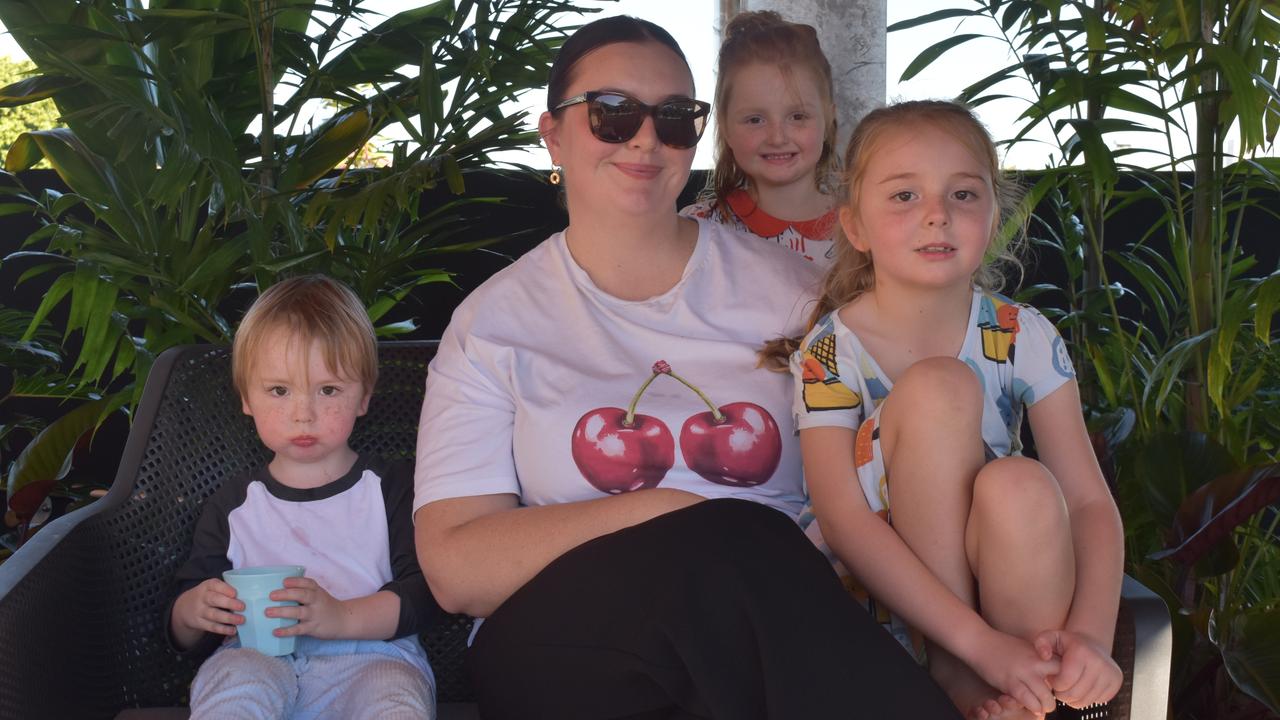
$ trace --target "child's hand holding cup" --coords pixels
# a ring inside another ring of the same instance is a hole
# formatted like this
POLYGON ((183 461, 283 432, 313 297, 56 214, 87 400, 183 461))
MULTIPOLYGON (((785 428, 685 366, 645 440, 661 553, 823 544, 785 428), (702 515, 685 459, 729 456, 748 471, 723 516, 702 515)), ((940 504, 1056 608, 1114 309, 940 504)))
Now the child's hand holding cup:
POLYGON ((278 606, 297 606, 296 602, 270 600, 269 593, 284 588, 284 579, 288 577, 303 577, 305 569, 299 565, 280 565, 237 568, 223 572, 223 579, 235 589, 237 598, 245 604, 243 615, 246 621, 236 628, 241 646, 257 650, 265 655, 276 656, 291 654, 294 650, 295 637, 275 637, 273 630, 297 623, 295 619, 267 617, 265 613, 266 608, 278 606))

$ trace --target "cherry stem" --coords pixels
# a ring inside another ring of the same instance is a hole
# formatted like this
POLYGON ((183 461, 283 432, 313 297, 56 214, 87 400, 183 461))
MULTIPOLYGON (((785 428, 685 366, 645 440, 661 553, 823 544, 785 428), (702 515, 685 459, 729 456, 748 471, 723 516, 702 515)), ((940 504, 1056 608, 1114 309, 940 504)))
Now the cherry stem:
POLYGON ((649 379, 645 381, 632 398, 623 421, 623 425, 628 428, 632 426, 634 422, 635 410, 640 398, 652 382, 662 373, 654 372, 649 379))
POLYGON ((716 423, 720 423, 724 421, 725 417, 703 392, 680 376, 673 372, 669 371, 666 374, 677 380, 696 393, 709 408, 716 423))

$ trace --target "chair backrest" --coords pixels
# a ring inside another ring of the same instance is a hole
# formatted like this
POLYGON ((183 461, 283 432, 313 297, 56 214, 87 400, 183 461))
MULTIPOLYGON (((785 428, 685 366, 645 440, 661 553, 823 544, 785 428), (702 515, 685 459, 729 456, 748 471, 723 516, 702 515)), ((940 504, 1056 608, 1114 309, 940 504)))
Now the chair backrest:
MULTIPOLYGON (((156 361, 110 496, 111 507, 74 527, 75 542, 62 542, 50 553, 75 556, 58 575, 70 574, 65 592, 92 593, 92 609, 83 604, 66 606, 75 656, 63 658, 63 667, 86 671, 75 678, 76 691, 102 696, 98 704, 103 710, 184 703, 195 665, 172 652, 165 641, 162 616, 177 568, 187 557, 201 504, 226 480, 269 460, 231 384, 228 349, 211 346, 190 346, 171 350, 156 361)), ((351 440, 354 449, 392 459, 413 457, 427 365, 435 350, 435 342, 395 342, 379 344, 379 379, 367 414, 358 421, 351 440)), ((470 619, 455 615, 442 627, 423 638, 436 673, 440 702, 468 700, 471 693, 460 661, 470 627, 470 619)))

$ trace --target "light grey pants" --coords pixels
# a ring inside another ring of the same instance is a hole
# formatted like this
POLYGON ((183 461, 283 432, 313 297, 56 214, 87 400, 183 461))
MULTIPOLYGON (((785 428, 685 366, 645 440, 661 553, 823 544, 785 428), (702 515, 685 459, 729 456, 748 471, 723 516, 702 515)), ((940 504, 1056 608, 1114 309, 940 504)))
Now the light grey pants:
POLYGON ((420 670, 406 661, 385 655, 369 653, 338 655, 291 655, 271 657, 249 649, 230 647, 215 652, 201 667, 191 687, 191 720, 234 718, 238 720, 306 720, 335 719, 433 720, 436 716, 433 688, 420 670))

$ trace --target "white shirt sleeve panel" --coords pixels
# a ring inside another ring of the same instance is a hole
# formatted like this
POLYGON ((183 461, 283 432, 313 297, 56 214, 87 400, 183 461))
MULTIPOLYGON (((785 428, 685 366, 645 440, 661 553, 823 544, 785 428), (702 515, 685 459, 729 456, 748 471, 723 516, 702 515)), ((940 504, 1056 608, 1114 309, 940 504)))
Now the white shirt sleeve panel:
POLYGON ((512 455, 512 440, 515 406, 507 388, 501 380, 505 363, 509 362, 509 349, 486 347, 485 341, 470 335, 470 314, 464 306, 455 316, 442 338, 437 354, 430 364, 426 381, 426 392, 419 428, 416 454, 414 512, 427 503, 446 498, 521 492, 512 455))
POLYGON ((1075 375, 1064 341, 1053 324, 1036 309, 1026 305, 1020 305, 1018 315, 1019 331, 1016 343, 1016 354, 1013 364, 1013 391, 1020 402, 1025 406, 1030 406, 1047 396, 1075 375))

